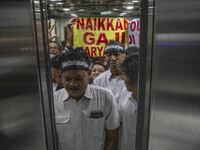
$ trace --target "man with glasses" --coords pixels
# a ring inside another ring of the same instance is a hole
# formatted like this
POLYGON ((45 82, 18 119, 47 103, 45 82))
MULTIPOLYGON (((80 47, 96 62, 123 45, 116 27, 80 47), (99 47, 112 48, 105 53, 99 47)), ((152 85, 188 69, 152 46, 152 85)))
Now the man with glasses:
POLYGON ((58 41, 50 41, 49 44, 49 50, 50 54, 54 55, 59 54, 62 50, 62 46, 60 42, 58 41))
POLYGON ((123 87, 125 87, 125 84, 122 78, 122 72, 120 68, 120 66, 123 61, 125 57, 125 50, 123 44, 117 41, 111 41, 111 42, 107 44, 105 48, 106 62, 109 68, 109 70, 108 70, 97 77, 94 81, 94 85, 106 88, 112 91, 115 97, 117 103, 119 102, 119 98, 121 94, 123 87))

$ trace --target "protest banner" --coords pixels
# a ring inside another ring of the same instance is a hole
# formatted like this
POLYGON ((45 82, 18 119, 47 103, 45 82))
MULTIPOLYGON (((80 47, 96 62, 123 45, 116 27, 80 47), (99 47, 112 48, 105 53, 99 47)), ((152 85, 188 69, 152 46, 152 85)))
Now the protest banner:
POLYGON ((111 41, 118 41, 125 45, 127 40, 127 37, 125 33, 129 21, 123 18, 97 18, 93 17, 95 18, 79 18, 76 24, 73 28, 73 42, 74 48, 79 47, 81 47, 87 51, 88 55, 93 57, 100 56, 104 56, 105 54, 104 47, 105 49, 106 44, 110 42, 111 41))
POLYGON ((128 27, 128 40, 127 47, 131 47, 134 46, 139 47, 140 39, 140 19, 138 18, 137 18, 133 19, 133 20, 129 22, 128 27))

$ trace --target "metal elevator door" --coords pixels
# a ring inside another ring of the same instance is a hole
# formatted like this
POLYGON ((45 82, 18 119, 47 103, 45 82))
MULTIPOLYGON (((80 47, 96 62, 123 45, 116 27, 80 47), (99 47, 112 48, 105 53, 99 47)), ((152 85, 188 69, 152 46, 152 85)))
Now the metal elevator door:
POLYGON ((199 150, 200 148, 200 88, 200 58, 199 60, 200 52, 200 27, 199 29, 200 21, 199 17, 200 11, 200 4, 198 0, 155 0, 154 28, 154 32, 152 56, 152 69, 151 94, 150 101, 151 99, 149 146, 149 150, 199 150))
POLYGON ((0 62, 0 92, 1 90, 0 99, 0 150, 51 150, 55 149, 54 132, 53 123, 51 90, 48 80, 49 80, 48 67, 46 63, 48 57, 45 53, 45 43, 42 25, 45 21, 41 12, 41 7, 45 1, 40 0, 15 0, 9 1, 5 0, 0 2, 0 62))

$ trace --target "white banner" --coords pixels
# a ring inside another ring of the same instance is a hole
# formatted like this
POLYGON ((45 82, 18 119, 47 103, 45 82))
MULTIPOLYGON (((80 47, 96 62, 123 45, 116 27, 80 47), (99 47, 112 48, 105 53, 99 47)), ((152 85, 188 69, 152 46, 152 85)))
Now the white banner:
POLYGON ((140 18, 137 18, 133 19, 133 20, 129 22, 128 27, 128 41, 127 46, 130 47, 134 46, 139 47, 140 39, 140 18))

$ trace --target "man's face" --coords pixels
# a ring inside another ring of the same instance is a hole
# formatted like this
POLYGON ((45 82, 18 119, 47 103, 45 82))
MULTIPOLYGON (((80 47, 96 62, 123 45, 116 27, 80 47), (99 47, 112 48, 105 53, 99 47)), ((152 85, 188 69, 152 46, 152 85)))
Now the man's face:
POLYGON ((120 70, 120 66, 125 57, 125 54, 118 52, 109 52, 111 53, 107 53, 106 56, 106 62, 109 67, 111 71, 116 71, 120 70))
POLYGON ((76 98, 74 99, 79 100, 83 97, 87 87, 88 86, 89 74, 87 71, 81 70, 69 70, 62 73, 62 79, 64 88, 66 89, 70 96, 76 98))
POLYGON ((56 43, 49 43, 49 46, 50 54, 56 55, 56 54, 60 53, 60 52, 56 43))
POLYGON ((62 80, 61 73, 60 69, 57 69, 53 67, 51 67, 51 69, 52 81, 54 82, 62 85, 62 80))

